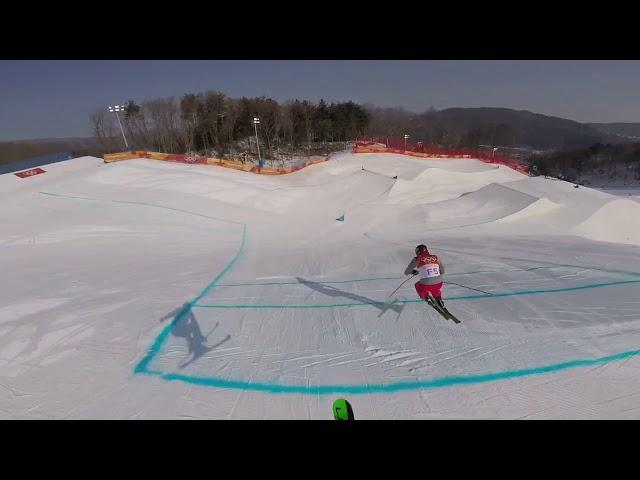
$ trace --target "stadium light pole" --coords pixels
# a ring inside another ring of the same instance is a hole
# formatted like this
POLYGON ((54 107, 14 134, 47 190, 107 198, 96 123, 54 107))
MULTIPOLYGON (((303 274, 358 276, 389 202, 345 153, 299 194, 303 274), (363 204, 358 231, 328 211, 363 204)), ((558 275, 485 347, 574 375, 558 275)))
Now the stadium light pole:
POLYGON ((260 120, 258 117, 254 117, 253 120, 255 131, 256 139, 258 154, 258 160, 260 164, 261 155, 260 157, 260 154, 259 143, 257 131, 257 125, 260 124, 260 120))
POLYGON ((115 106, 109 106, 108 108, 109 112, 115 112, 117 117, 117 118, 121 131, 125 145, 125 149, 128 149, 128 144, 124 131, 122 124, 119 117, 119 111, 124 111, 126 106, 122 105, 117 105, 115 106))
POLYGON ((409 137, 409 135, 408 134, 404 134, 404 148, 405 152, 407 148, 406 143, 407 145, 407 140, 409 137))

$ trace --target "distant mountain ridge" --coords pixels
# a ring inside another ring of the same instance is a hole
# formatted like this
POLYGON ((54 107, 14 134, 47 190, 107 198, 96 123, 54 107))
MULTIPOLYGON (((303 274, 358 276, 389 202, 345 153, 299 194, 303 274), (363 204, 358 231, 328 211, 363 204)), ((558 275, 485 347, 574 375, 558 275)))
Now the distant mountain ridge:
POLYGON ((524 110, 516 110, 504 108, 483 107, 479 108, 451 108, 443 110, 438 113, 445 126, 460 127, 468 131, 486 128, 492 125, 497 126, 502 125, 507 131, 507 135, 511 135, 513 145, 526 145, 536 149, 548 149, 559 150, 586 147, 598 143, 621 143, 621 138, 594 127, 576 121, 540 114, 524 110))
POLYGON ((637 140, 640 139, 640 122, 616 122, 612 123, 588 123, 584 124, 605 133, 637 140))

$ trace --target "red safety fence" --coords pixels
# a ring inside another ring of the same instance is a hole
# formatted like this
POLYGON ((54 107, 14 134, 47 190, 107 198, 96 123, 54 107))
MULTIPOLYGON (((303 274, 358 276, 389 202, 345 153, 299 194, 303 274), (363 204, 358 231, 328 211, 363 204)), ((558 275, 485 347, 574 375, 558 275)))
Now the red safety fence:
POLYGON ((501 164, 520 172, 524 174, 528 174, 528 167, 517 162, 508 156, 503 154, 497 154, 493 151, 489 152, 485 152, 468 149, 447 149, 437 145, 425 144, 422 142, 414 142, 409 139, 388 137, 367 138, 363 137, 358 137, 354 143, 353 153, 396 153, 421 158, 458 158, 477 159, 486 163, 501 164))

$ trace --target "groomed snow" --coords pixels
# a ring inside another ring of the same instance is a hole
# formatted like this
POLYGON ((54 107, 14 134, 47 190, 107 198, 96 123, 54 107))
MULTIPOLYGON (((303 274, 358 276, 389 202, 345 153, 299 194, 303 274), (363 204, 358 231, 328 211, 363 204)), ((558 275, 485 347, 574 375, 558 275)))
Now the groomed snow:
POLYGON ((558 180, 527 177, 507 168, 467 159, 425 160, 398 155, 345 153, 287 176, 264 176, 216 167, 143 160, 108 163, 87 156, 43 167, 47 173, 23 179, 10 174, 0 176, 0 263, 5 274, 0 299, 0 418, 331 418, 331 403, 337 398, 349 399, 357 419, 494 418, 640 418, 640 203, 558 180), (463 322, 455 325, 418 300, 411 280, 386 302, 403 278, 403 271, 417 243, 425 244, 446 263, 445 302, 463 322))

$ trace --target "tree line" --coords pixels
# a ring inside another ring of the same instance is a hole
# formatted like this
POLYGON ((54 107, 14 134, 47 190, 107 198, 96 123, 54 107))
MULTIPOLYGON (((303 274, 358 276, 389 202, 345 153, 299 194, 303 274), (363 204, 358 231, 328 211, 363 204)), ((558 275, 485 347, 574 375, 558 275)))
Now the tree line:
MULTIPOLYGON (((135 148, 175 153, 191 152, 221 157, 240 152, 257 153, 253 117, 259 118, 257 132, 263 158, 274 158, 281 152, 310 153, 320 145, 353 141, 357 136, 402 138, 407 133, 413 141, 445 148, 463 148, 476 149, 482 146, 512 147, 519 143, 520 128, 505 121, 488 121, 482 122, 446 111, 440 112, 432 107, 421 113, 414 113, 401 108, 382 108, 370 104, 360 105, 352 101, 327 103, 323 100, 317 103, 307 100, 292 100, 281 103, 265 96, 232 98, 219 91, 212 90, 202 93, 191 93, 178 97, 160 98, 139 103, 128 101, 121 116, 123 127, 129 141, 135 148)), ((122 150, 123 145, 115 115, 104 109, 93 111, 90 119, 94 135, 105 151, 122 150)))
MULTIPOLYGON (((119 116, 129 144, 134 148, 171 153, 194 153, 223 157, 244 151, 253 154, 257 152, 256 139, 256 129, 259 142, 261 156, 268 159, 273 158, 281 151, 309 152, 320 144, 351 141, 357 136, 365 133, 370 117, 363 107, 351 101, 334 103, 293 100, 282 103, 264 96, 251 98, 232 98, 217 90, 194 94, 186 94, 179 98, 173 97, 156 99, 138 103, 128 100, 119 116), (259 124, 254 125, 254 117, 259 118, 259 124)), ((93 111, 90 117, 91 126, 95 137, 106 152, 123 150, 124 146, 115 114, 103 109, 93 111)))
POLYGON ((534 155, 528 158, 527 162, 532 173, 542 175, 563 178, 570 181, 576 181, 585 176, 597 179, 617 179, 627 181, 640 181, 640 143, 616 145, 598 143, 587 148, 581 149, 554 152, 541 155, 534 155))

